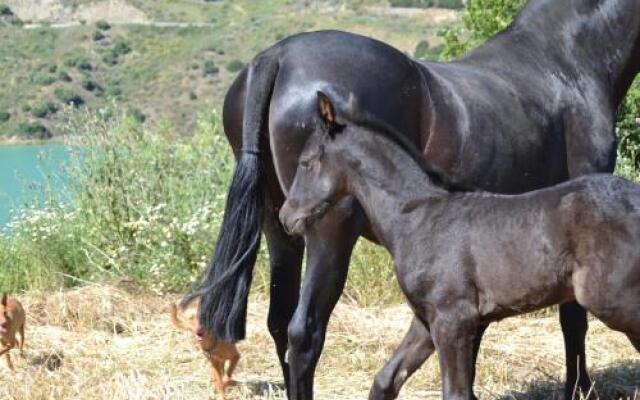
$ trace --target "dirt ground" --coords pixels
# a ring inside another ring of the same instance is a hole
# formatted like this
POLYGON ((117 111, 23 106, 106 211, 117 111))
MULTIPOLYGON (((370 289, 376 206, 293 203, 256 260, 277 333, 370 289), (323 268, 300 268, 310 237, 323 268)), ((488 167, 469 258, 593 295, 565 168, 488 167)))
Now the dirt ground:
POLYGON ((139 9, 123 0, 103 0, 85 3, 74 6, 70 6, 68 1, 60 0, 32 0, 28 1, 20 0, 4 0, 3 3, 9 6, 14 13, 23 21, 38 22, 61 23, 73 21, 85 21, 91 23, 100 20, 107 20, 111 22, 118 22, 135 23, 144 22, 148 20, 147 16, 139 9))
MULTIPOLYGON (((168 304, 177 297, 146 294, 109 286, 90 285, 65 292, 47 293, 32 292, 21 297, 28 314, 27 325, 26 358, 20 358, 17 351, 11 352, 18 371, 12 375, 0 359, 0 399, 40 400, 77 399, 214 399, 215 395, 210 385, 208 365, 193 345, 189 333, 176 331, 169 323, 168 304)), ((479 361, 476 391, 481 399, 550 399, 559 395, 564 372, 563 345, 556 314, 546 317, 512 318, 491 326, 485 336, 479 361)), ((405 305, 371 309, 341 302, 334 313, 316 378, 316 399, 365 399, 375 373, 383 364, 408 327, 411 316, 405 305)), ((265 299, 255 298, 250 302, 248 339, 239 345, 242 357, 235 377, 239 383, 228 391, 228 399, 283 399, 282 380, 271 340, 265 326, 267 303, 265 299)), ((640 382, 640 359, 622 334, 610 331, 599 322, 592 321, 588 341, 588 361, 602 399, 635 398, 640 382)), ((437 359, 433 357, 412 379, 400 395, 401 399, 440 399, 437 359)))

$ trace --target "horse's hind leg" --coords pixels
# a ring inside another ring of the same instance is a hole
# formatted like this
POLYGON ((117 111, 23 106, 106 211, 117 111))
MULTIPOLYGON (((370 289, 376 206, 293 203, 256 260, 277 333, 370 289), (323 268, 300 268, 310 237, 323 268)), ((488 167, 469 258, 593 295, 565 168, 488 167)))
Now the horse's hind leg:
POLYGON ((268 246, 271 272, 270 289, 270 304, 268 316, 268 329, 275 343, 277 353, 283 373, 287 390, 289 392, 289 366, 286 360, 286 354, 288 346, 287 328, 298 303, 300 287, 300 277, 304 245, 302 239, 292 237, 286 234, 277 220, 275 208, 271 206, 269 198, 267 200, 267 210, 263 227, 268 246))
POLYGON ((571 400, 574 394, 580 391, 584 394, 590 393, 589 397, 584 400, 592 400, 597 399, 597 395, 592 388, 591 381, 586 369, 585 340, 588 326, 586 310, 575 302, 560 305, 560 320, 564 338, 566 362, 566 371, 565 400, 571 400))
MULTIPOLYGON (((613 121, 606 118, 591 119, 583 117, 585 109, 580 108, 569 108, 564 118, 565 129, 564 130, 569 178, 573 179, 583 175, 597 173, 613 173, 617 152, 617 144, 613 121)), ((597 399, 597 395, 593 389, 586 367, 585 340, 588 327, 586 311, 576 302, 560 305, 560 320, 565 343, 566 371, 565 400, 571 400, 575 388, 581 389, 583 393, 592 393, 587 400, 597 399)))
POLYGON ((375 376, 374 383, 369 394, 369 400, 391 400, 396 398, 405 382, 428 358, 433 353, 435 349, 430 332, 420 319, 414 317, 411 323, 409 330, 398 347, 394 352, 393 356, 375 376))

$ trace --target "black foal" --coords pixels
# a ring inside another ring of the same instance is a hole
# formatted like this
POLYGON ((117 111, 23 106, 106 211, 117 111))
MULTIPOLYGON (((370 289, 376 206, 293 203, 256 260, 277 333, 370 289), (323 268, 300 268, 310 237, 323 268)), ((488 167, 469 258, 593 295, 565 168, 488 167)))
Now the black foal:
POLYGON ((377 236, 393 256, 398 280, 414 312, 429 330, 440 360, 444 398, 466 400, 472 398, 474 337, 478 328, 499 319, 575 300, 613 329, 624 332, 639 352, 640 347, 640 187, 613 175, 591 175, 548 188, 520 195, 502 195, 456 190, 396 132, 385 126, 375 126, 370 122, 342 124, 336 121, 333 106, 325 95, 318 93, 321 124, 308 141, 300 157, 294 180, 280 215, 282 223, 290 232, 301 233, 344 195, 354 195, 362 206, 377 236))

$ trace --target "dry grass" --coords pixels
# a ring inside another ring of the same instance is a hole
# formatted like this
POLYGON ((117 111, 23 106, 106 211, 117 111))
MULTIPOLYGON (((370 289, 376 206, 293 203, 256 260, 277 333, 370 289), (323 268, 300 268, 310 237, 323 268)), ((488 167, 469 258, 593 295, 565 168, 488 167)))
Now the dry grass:
MULTIPOLYGON (((13 355, 19 372, 12 376, 4 365, 0 365, 0 399, 208 399, 214 396, 208 380, 208 366, 192 344, 188 333, 176 331, 168 322, 167 305, 175 296, 158 296, 115 287, 91 285, 76 290, 53 293, 29 293, 21 297, 28 313, 26 359, 13 355)), ((533 318, 514 318, 492 326, 487 333, 480 358, 476 390, 482 399, 550 399, 559 393, 559 381, 563 373, 563 347, 556 316, 533 318)), ((384 362, 408 326, 411 315, 406 306, 366 309, 342 302, 337 307, 317 374, 316 391, 318 399, 366 399, 373 374, 384 362)), ((240 383, 229 391, 229 399, 283 399, 280 372, 270 339, 265 327, 266 301, 257 297, 250 303, 248 339, 239 346, 243 355, 236 377, 240 383)), ((638 356, 622 335, 611 331, 595 320, 591 325, 588 353, 593 374, 603 399, 633 397, 640 379, 638 356)), ((440 398, 437 362, 434 356, 410 382, 401 395, 403 399, 440 398)))

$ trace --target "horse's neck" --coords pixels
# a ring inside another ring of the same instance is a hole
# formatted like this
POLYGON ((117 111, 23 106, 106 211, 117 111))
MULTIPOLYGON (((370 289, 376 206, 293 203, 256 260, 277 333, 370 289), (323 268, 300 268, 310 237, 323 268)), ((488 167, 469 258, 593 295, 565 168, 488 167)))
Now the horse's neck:
POLYGON ((349 169, 347 181, 350 193, 358 199, 366 214, 378 239, 393 253, 395 238, 400 237, 399 233, 406 233, 414 221, 415 217, 409 210, 416 209, 415 204, 423 203, 431 199, 441 199, 448 194, 445 190, 435 185, 431 179, 411 156, 397 145, 377 134, 370 134, 350 151, 351 157, 361 161, 351 164, 356 166, 349 169), (381 153, 380 148, 386 149, 381 153), (361 142, 367 142, 364 146, 361 142))
POLYGON ((552 48, 578 65, 580 69, 587 68, 600 78, 605 85, 612 88, 613 99, 617 104, 627 91, 636 74, 640 71, 640 1, 636 0, 531 0, 517 18, 512 31, 516 32, 520 29, 543 40, 548 48, 552 48))

